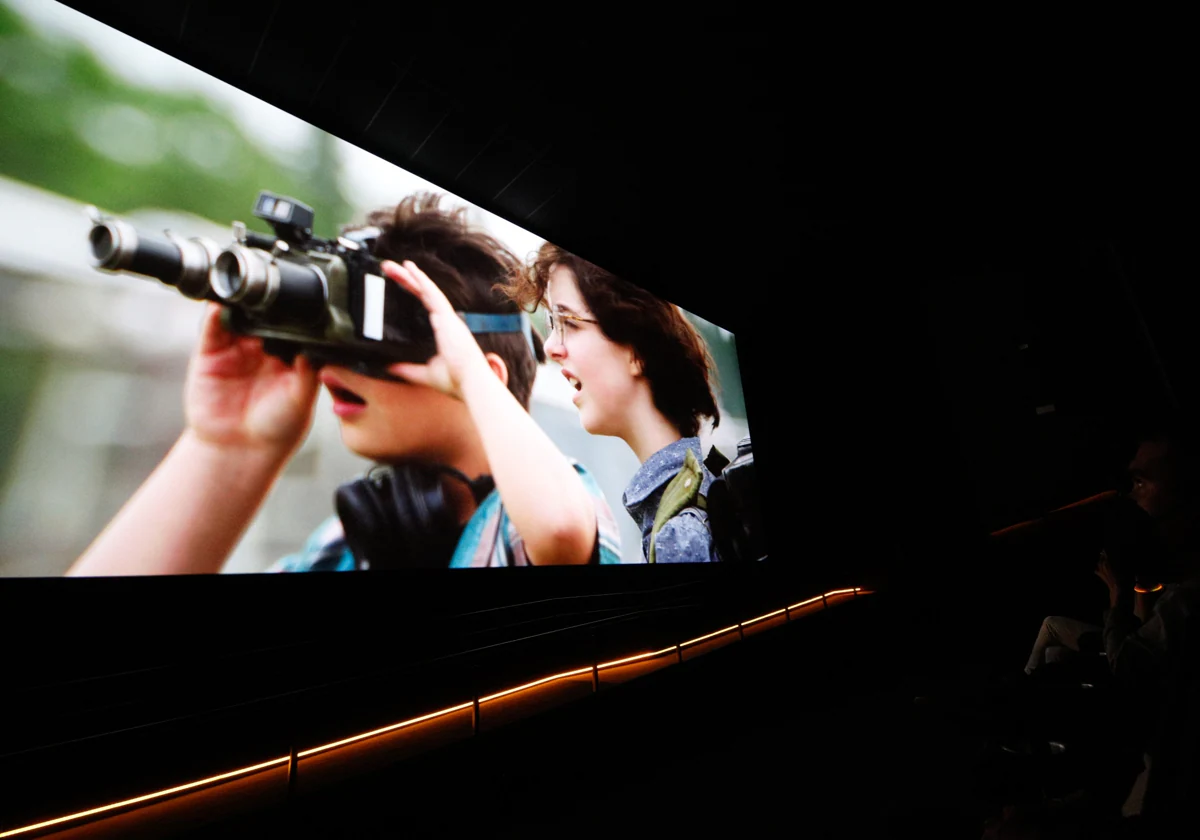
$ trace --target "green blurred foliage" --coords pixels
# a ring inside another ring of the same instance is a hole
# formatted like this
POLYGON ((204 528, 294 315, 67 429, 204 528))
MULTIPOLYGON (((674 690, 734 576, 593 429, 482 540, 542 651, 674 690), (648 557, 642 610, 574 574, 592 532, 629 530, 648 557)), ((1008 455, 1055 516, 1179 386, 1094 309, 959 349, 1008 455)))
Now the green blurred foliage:
POLYGON ((30 349, 22 349, 0 346, 0 477, 6 476, 8 468, 26 421, 27 408, 31 405, 33 393, 41 377, 45 357, 43 352, 30 349))
POLYGON ((42 37, 9 7, 0 6, 0 174, 118 213, 149 207, 166 208, 195 214, 225 226, 238 218, 265 232, 266 225, 248 217, 259 190, 267 189, 299 199, 315 209, 317 235, 332 236, 351 218, 353 210, 338 187, 334 138, 314 128, 308 149, 283 164, 243 134, 238 122, 199 94, 160 91, 131 85, 116 77, 88 51, 76 45, 62 45, 42 37))

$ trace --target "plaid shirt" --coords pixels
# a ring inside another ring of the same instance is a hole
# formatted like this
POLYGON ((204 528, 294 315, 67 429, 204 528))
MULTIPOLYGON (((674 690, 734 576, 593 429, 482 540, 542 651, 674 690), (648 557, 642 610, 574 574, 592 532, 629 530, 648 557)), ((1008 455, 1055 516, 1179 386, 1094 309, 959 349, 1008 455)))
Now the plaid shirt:
MULTIPOLYGON (((524 542, 508 516, 498 492, 493 490, 481 503, 465 527, 448 567, 455 568, 531 565, 524 548, 524 542)), ((351 571, 356 569, 355 559, 346 543, 340 519, 334 516, 326 520, 312 533, 299 553, 285 556, 268 568, 268 572, 351 571)), ((621 562, 619 530, 611 509, 601 489, 592 476, 580 463, 572 462, 594 502, 598 527, 598 554, 600 564, 617 564, 621 562)))

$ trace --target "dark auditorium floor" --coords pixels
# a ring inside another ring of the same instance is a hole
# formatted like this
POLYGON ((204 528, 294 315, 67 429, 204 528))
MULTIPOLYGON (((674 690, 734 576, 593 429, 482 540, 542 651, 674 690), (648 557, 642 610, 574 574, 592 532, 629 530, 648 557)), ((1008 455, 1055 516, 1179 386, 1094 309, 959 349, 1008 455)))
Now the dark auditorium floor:
POLYGON ((983 830, 981 806, 971 788, 982 741, 913 703, 914 694, 929 687, 915 685, 906 664, 910 657, 885 630, 896 626, 895 604, 879 594, 770 631, 554 711, 401 764, 385 773, 353 781, 339 790, 298 799, 279 812, 258 814, 187 835, 191 838, 250 836, 389 837, 457 836, 484 831, 488 837, 633 836, 756 836, 781 831, 806 837, 867 837, 978 838, 983 830))

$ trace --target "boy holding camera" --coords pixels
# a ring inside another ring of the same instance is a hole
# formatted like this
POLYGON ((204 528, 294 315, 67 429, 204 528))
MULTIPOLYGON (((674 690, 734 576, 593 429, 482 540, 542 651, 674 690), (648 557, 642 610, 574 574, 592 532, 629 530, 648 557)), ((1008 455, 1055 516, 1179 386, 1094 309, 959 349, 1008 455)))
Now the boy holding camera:
POLYGON ((409 553, 397 564, 466 566, 619 563, 619 536, 610 508, 589 472, 563 455, 527 412, 538 362, 544 358, 539 337, 516 332, 474 335, 456 312, 513 313, 519 310, 496 288, 520 268, 518 260, 500 242, 467 226, 463 211, 443 211, 435 195, 418 195, 368 217, 367 224, 381 229, 372 249, 386 276, 425 305, 437 341, 437 354, 425 364, 399 363, 388 369, 399 381, 376 378, 345 367, 327 365, 318 370, 301 354, 290 365, 264 352, 261 339, 233 335, 220 324, 220 306, 211 304, 189 367, 185 389, 186 429, 164 460, 71 569, 69 575, 195 573, 219 571, 309 429, 319 387, 330 390, 345 445, 359 455, 389 466, 388 482, 369 481, 349 497, 342 514, 319 527, 302 552, 276 564, 277 571, 344 570, 395 564, 386 547, 409 553), (438 525, 432 539, 409 541, 409 530, 430 529, 430 521, 438 525), (424 499, 435 499, 441 507, 432 518, 422 515, 424 499), (350 546, 371 547, 369 566, 350 546), (431 546, 443 546, 450 556, 430 557, 431 546), (406 499, 415 500, 415 511, 397 511, 406 499), (407 481, 425 482, 406 496, 407 481), (386 484, 389 493, 372 492, 386 484))

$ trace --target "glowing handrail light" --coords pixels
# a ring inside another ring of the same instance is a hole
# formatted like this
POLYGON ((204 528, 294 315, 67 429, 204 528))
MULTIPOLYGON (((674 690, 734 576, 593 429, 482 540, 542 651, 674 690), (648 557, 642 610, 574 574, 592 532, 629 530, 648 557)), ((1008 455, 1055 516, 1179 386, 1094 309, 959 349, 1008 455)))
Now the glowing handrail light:
POLYGON ((735 630, 739 629, 738 623, 703 636, 680 643, 680 647, 691 645, 723 634, 735 630))
POLYGON ((792 610, 820 601, 825 597, 823 594, 789 606, 787 609, 792 610))
POLYGON ((600 663, 596 666, 598 670, 625 664, 632 662, 656 657, 664 655, 668 653, 674 653, 677 649, 676 644, 661 650, 637 655, 604 663, 600 663))
POLYGON ((396 730, 472 707, 474 702, 467 702, 401 722, 302 751, 297 753, 297 757, 301 758, 391 731, 396 730))
POLYGON ((163 790, 50 820, 0 833, 0 838, 6 838, 70 821, 80 819, 135 804, 167 796, 187 790, 197 788, 210 783, 227 780, 237 776, 249 774, 269 767, 287 763, 290 759, 289 755, 252 766, 243 768, 163 790))
POLYGON ((593 669, 590 665, 586 667, 565 672, 542 678, 526 684, 509 689, 484 697, 479 698, 479 703, 483 703, 521 691, 554 681, 572 676, 591 673, 593 669))
POLYGON ((742 622, 740 626, 745 627, 781 614, 786 613, 786 608, 783 608, 758 617, 742 622))
MULTIPOLYGON (((473 707, 476 702, 483 703, 564 678, 597 672, 602 669, 681 651, 683 647, 701 642, 827 598, 831 595, 868 593, 865 589, 854 587, 829 592, 763 615, 663 649, 568 671, 546 677, 469 702, 463 703, 387 726, 298 752, 296 758, 302 758, 473 707)), ((0 832, 0 838, 7 838, 160 798, 184 791, 223 781, 289 762, 292 756, 285 756, 261 763, 163 790, 11 830, 0 832)))

